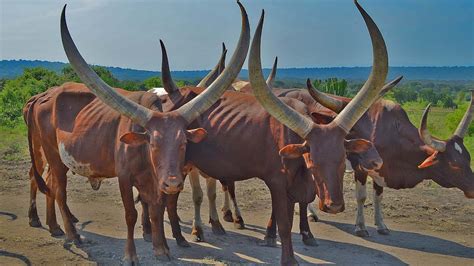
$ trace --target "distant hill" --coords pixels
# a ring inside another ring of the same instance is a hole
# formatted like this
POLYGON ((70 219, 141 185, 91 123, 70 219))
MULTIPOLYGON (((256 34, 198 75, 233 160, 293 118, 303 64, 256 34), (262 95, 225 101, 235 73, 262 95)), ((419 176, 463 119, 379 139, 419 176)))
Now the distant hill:
MULTIPOLYGON (((390 67, 389 79, 403 74, 405 80, 474 80, 474 66, 467 66, 463 67, 390 67)), ((303 80, 307 78, 318 79, 324 79, 333 77, 342 78, 350 80, 362 80, 366 79, 370 72, 370 67, 331 67, 329 68, 292 68, 278 69, 277 75, 277 79, 284 79, 303 80)), ((39 67, 43 67, 58 72, 64 67, 66 63, 34 60, 0 60, 0 78, 14 78, 22 73, 24 68, 39 67)), ((115 67, 106 67, 112 72, 114 76, 121 80, 137 80, 141 81, 152 76, 160 75, 160 72, 130 69, 115 67)), ((172 71, 174 79, 191 80, 195 80, 200 78, 207 74, 208 70, 198 70, 194 71, 172 71)), ((240 77, 246 79, 248 76, 248 70, 242 70, 240 77)), ((264 72, 267 76, 270 70, 265 68, 264 72)))

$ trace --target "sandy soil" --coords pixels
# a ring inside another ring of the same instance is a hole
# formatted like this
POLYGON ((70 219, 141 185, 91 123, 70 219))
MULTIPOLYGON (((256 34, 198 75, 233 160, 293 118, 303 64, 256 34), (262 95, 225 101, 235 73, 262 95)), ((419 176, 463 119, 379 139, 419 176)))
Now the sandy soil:
MULTIPOLYGON (((355 215, 354 186, 352 179, 349 175, 346 179, 345 190, 347 207, 344 213, 336 215, 320 214, 320 222, 311 224, 311 228, 320 243, 318 247, 304 247, 298 232, 298 220, 296 216, 293 228, 293 242, 298 261, 302 264, 322 263, 351 264, 375 264, 460 265, 474 265, 474 202, 464 198, 463 194, 455 189, 442 189, 428 181, 411 190, 396 191, 387 189, 385 193, 384 206, 386 224, 392 230, 389 236, 379 236, 373 226, 369 227, 370 237, 362 239, 353 235, 355 215)), ((86 244, 80 248, 64 244, 64 238, 53 238, 45 228, 29 228, 27 214, 29 194, 29 183, 27 172, 29 165, 27 161, 12 162, 0 161, 0 265, 50 264, 120 264, 125 244, 126 226, 117 181, 113 179, 104 181, 99 191, 93 191, 85 178, 78 176, 70 176, 68 188, 68 201, 72 211, 80 221, 77 226, 81 235, 86 238, 86 244)), ((232 224, 223 222, 228 234, 221 236, 213 235, 208 225, 205 229, 206 243, 191 243, 192 248, 179 248, 171 237, 171 229, 168 223, 166 229, 171 251, 174 258, 169 264, 235 264, 260 263, 279 264, 280 248, 257 247, 256 242, 264 237, 264 228, 270 212, 270 202, 269 193, 263 182, 257 179, 237 183, 238 198, 248 229, 242 230, 234 229, 232 224)), ((190 240, 191 223, 193 210, 189 183, 180 197, 179 212, 185 237, 190 240)), ((137 222, 136 231, 136 243, 140 262, 145 265, 159 263, 152 255, 152 245, 141 238, 141 226, 137 222)), ((43 195, 38 195, 38 208, 41 220, 45 226, 45 201, 43 195)), ((373 225, 372 200, 370 196, 365 210, 367 225, 373 225)), ((203 221, 207 220, 207 201, 203 205, 203 221)), ((218 193, 218 204, 222 204, 222 194, 218 193)))

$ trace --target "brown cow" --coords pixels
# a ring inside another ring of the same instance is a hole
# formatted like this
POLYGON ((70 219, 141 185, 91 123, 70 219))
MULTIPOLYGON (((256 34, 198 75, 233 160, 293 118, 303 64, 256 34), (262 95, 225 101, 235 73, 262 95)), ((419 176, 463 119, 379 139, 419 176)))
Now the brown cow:
MULTIPOLYGON (((299 111, 307 107, 296 99, 286 98, 282 101, 269 92, 261 75, 259 48, 263 19, 263 14, 255 34, 249 60, 250 80, 256 96, 235 92, 225 92, 221 99, 191 124, 192 127, 203 127, 209 134, 200 144, 189 143, 186 155, 187 160, 203 172, 224 182, 232 182, 259 176, 269 186, 282 243, 282 264, 296 263, 293 253, 290 235, 293 206, 294 201, 307 202, 315 196, 308 183, 314 181, 309 172, 316 177, 315 184, 321 196, 321 209, 326 212, 337 213, 344 209, 342 190, 342 181, 346 148, 344 144, 344 138, 350 129, 375 99, 382 88, 388 69, 387 53, 383 39, 375 24, 364 10, 356 4, 367 24, 374 45, 374 63, 373 72, 351 106, 336 117, 334 121, 327 125, 316 125, 309 117, 302 115, 299 111), (265 108, 258 104, 257 98, 265 108), (289 197, 281 196, 289 193, 289 197)), ((193 88, 184 88, 168 95, 177 101, 163 101, 164 110, 173 110, 193 97, 200 94, 200 90, 193 88), (177 93, 182 99, 174 98, 177 93)), ((355 151, 365 147, 353 147, 355 151)))
MULTIPOLYGON (((168 199, 174 197, 183 187, 184 161, 187 141, 199 142, 207 135, 203 128, 187 129, 192 121, 218 100, 220 96, 238 74, 247 55, 250 38, 248 18, 244 7, 238 2, 242 15, 242 31, 233 57, 229 65, 207 90, 175 110, 168 112, 160 112, 160 101, 156 95, 142 92, 129 92, 112 88, 103 82, 87 64, 78 51, 67 29, 64 7, 61 17, 61 33, 64 49, 72 66, 81 79, 98 98, 91 101, 82 92, 87 88, 81 84, 67 83, 48 96, 47 100, 31 107, 27 113, 30 146, 33 168, 33 175, 40 190, 48 195, 48 202, 53 202, 49 209, 54 208, 54 200, 58 202, 64 222, 67 238, 79 244, 80 240, 73 225, 66 203, 66 173, 70 170, 81 175, 96 178, 118 176, 121 194, 125 209, 128 232, 125 259, 126 263, 138 263, 133 237, 134 227, 137 217, 133 199, 132 186, 136 186, 140 193, 141 200, 148 204, 152 230, 152 239, 155 255, 159 257, 169 257, 169 250, 164 237, 163 222, 165 195, 170 195, 168 199), (40 146, 43 150, 49 169, 51 184, 46 186, 36 164, 34 148, 40 146)), ((171 80, 164 76, 163 81, 169 91, 175 90, 176 86, 171 80)))
MULTIPOLYGON (((432 180, 444 187, 456 187, 463 191, 467 198, 474 198, 474 175, 470 167, 471 157, 463 143, 463 139, 472 120, 474 110, 473 105, 473 97, 471 94, 471 103, 453 136, 449 140, 443 141, 432 138, 426 128, 426 124, 429 107, 424 112, 422 122, 419 130, 410 122, 406 113, 400 105, 388 100, 381 100, 374 104, 356 126, 361 125, 359 137, 365 137, 373 141, 384 162, 383 167, 377 171, 368 171, 360 167, 359 159, 349 157, 355 172, 356 185, 357 211, 355 234, 362 237, 369 235, 365 225, 363 210, 366 197, 366 186, 367 174, 373 178, 374 196, 374 219, 378 234, 389 234, 389 230, 384 223, 381 206, 383 187, 397 189, 412 188, 424 180, 432 180)), ((320 103, 337 113, 341 111, 352 99, 324 94, 317 91, 312 88, 313 94, 320 103)))

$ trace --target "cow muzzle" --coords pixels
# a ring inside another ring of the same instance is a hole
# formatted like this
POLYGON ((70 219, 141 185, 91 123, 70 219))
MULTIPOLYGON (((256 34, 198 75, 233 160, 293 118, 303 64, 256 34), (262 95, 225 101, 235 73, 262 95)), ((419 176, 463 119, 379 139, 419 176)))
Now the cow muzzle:
POLYGON ((345 210, 345 206, 344 202, 340 203, 328 202, 330 203, 324 203, 323 200, 320 200, 319 205, 319 209, 324 212, 332 214, 336 214, 344 211, 345 210))
POLYGON ((470 199, 474 199, 474 190, 470 190, 472 191, 465 191, 464 193, 466 198, 470 199))
POLYGON ((184 183, 178 177, 172 176, 173 177, 169 177, 166 181, 162 183, 161 190, 166 194, 174 194, 178 193, 182 191, 184 187, 184 183))

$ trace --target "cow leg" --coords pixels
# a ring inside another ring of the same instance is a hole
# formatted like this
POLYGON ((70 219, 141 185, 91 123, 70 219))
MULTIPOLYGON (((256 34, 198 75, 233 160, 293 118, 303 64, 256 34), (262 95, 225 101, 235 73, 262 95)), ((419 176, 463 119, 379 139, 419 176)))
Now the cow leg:
POLYGON ((142 207, 142 212, 141 219, 143 231, 143 239, 147 242, 151 242, 152 240, 152 236, 150 218, 149 213, 148 204, 141 200, 140 200, 142 207))
POLYGON ((382 187, 375 183, 375 180, 373 184, 374 192, 374 219, 377 230, 378 233, 384 235, 388 235, 390 232, 386 225, 384 223, 383 218, 382 207, 381 205, 383 197, 383 187, 382 187))
POLYGON ((66 203, 67 201, 67 195, 66 190, 67 182, 67 178, 66 174, 68 170, 64 165, 58 166, 57 164, 56 169, 51 168, 51 172, 53 179, 53 185, 55 188, 55 198, 59 207, 63 221, 67 239, 69 241, 73 241, 75 245, 80 245, 81 243, 80 237, 77 233, 76 228, 75 228, 68 208, 66 203))
POLYGON ((364 211, 364 204, 366 200, 367 196, 366 187, 367 175, 357 170, 355 173, 356 188, 357 212, 355 227, 355 235, 362 237, 368 237, 369 235, 365 224, 364 211))
MULTIPOLYGON (((161 203, 155 204, 150 206, 149 210, 151 223, 152 233, 152 239, 154 254, 157 259, 161 261, 170 261, 171 257, 168 246, 166 240, 164 230, 164 211, 166 206, 164 202, 159 202, 161 203)), ((163 199, 167 199, 164 196, 163 199)))
POLYGON ((274 210, 272 204, 272 211, 271 216, 268 222, 267 223, 266 234, 263 241, 258 241, 258 245, 262 246, 273 247, 277 247, 277 238, 276 233, 277 227, 274 210))
POLYGON ((315 206, 316 206, 316 200, 308 204, 307 217, 311 222, 318 222, 319 219, 317 215, 317 210, 315 206))
POLYGON ((134 230, 138 215, 133 198, 133 193, 132 186, 128 178, 123 178, 119 177, 119 185, 121 196, 125 211, 125 216, 127 227, 127 240, 125 249, 124 260, 124 264, 129 265, 138 265, 138 257, 136 251, 134 240, 134 230))
POLYGON ((206 180, 207 194, 209 202, 209 224, 210 222, 212 228, 212 232, 217 235, 224 235, 225 231, 222 225, 219 220, 217 208, 216 203, 216 179, 208 177, 206 180))
POLYGON ((200 212, 203 199, 203 192, 200 185, 199 178, 199 173, 197 169, 193 168, 189 174, 189 178, 192 190, 192 195, 194 206, 194 216, 191 235, 193 236, 193 241, 198 242, 204 241, 203 225, 202 222, 200 212))
POLYGON ((49 169, 46 175, 46 181, 47 185, 50 189, 52 191, 52 195, 48 196, 46 196, 46 224, 48 225, 51 236, 55 237, 62 236, 65 234, 57 222, 56 214, 55 209, 55 201, 53 185, 53 178, 51 177, 51 173, 49 169))
POLYGON ((224 184, 222 184, 222 189, 224 193, 224 202, 223 206, 221 210, 223 213, 223 220, 227 222, 233 222, 233 217, 232 212, 230 208, 230 195, 228 190, 228 186, 224 184))
POLYGON ((305 245, 310 246, 317 246, 318 244, 316 240, 310 230, 310 228, 308 223, 308 219, 306 214, 308 207, 307 209, 308 204, 306 203, 299 203, 299 208, 300 222, 299 226, 300 228, 300 233, 302 236, 302 240, 305 245))
POLYGON ((166 196, 167 209, 168 215, 172 229, 173 236, 176 240, 178 246, 183 247, 190 247, 190 245, 183 236, 181 230, 181 228, 179 222, 179 217, 177 211, 177 203, 179 195, 179 193, 174 194, 166 196))
POLYGON ((281 265, 294 265, 298 264, 297 260, 295 259, 292 245, 291 234, 292 223, 293 213, 294 204, 289 202, 287 195, 286 189, 284 184, 278 183, 285 180, 285 178, 281 176, 276 176, 272 178, 273 183, 268 183, 267 185, 270 189, 272 201, 272 209, 274 210, 278 228, 278 233, 279 233, 282 245, 281 265))
POLYGON ((33 174, 33 168, 31 168, 29 172, 30 180, 30 204, 28 213, 29 221, 29 225, 32 227, 40 227, 42 226, 37 212, 36 201, 37 190, 38 190, 36 181, 35 180, 33 174))
POLYGON ((243 219, 241 215, 240 208, 239 210, 238 204, 236 200, 235 189, 235 182, 232 182, 228 184, 228 190, 233 203, 234 209, 234 215, 233 219, 234 223, 234 228, 239 229, 245 229, 245 224, 243 219))

